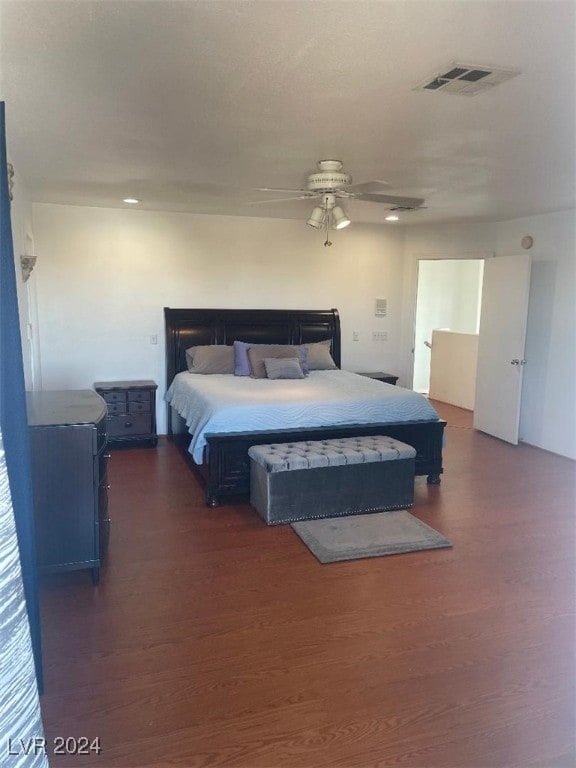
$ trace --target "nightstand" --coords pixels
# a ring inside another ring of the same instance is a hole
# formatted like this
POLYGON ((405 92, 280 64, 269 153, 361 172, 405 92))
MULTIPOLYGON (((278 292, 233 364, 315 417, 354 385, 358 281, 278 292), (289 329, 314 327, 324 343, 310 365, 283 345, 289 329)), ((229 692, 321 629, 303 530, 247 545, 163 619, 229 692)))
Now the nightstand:
POLYGON ((383 372, 358 372, 358 375, 360 375, 375 379, 382 382, 391 384, 395 386, 399 377, 392 374, 387 373, 383 372))
POLYGON ((111 447, 146 442, 153 447, 157 444, 156 423, 156 394, 157 384, 150 380, 95 382, 94 389, 106 402, 108 411, 107 422, 108 445, 111 447))

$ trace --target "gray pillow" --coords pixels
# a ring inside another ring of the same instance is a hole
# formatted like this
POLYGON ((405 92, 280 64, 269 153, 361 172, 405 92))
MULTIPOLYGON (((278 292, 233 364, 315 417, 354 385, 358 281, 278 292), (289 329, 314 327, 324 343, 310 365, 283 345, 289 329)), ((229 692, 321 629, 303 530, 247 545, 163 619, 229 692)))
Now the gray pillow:
POLYGON ((299 362, 299 352, 297 347, 286 345, 261 345, 248 348, 247 353, 251 371, 252 378, 267 378, 266 369, 264 363, 265 358, 283 359, 290 358, 296 358, 299 362))
POLYGON ((305 378, 300 361, 296 358, 288 358, 284 359, 272 358, 264 358, 263 362, 265 367, 267 378, 272 379, 301 379, 305 378))
POLYGON ((232 346, 224 345, 207 345, 192 347, 186 350, 186 358, 188 370, 193 373, 204 374, 234 374, 234 350, 232 346))
POLYGON ((326 340, 321 342, 302 344, 308 351, 308 357, 307 361, 309 370, 331 370, 338 369, 330 353, 330 340, 326 340))

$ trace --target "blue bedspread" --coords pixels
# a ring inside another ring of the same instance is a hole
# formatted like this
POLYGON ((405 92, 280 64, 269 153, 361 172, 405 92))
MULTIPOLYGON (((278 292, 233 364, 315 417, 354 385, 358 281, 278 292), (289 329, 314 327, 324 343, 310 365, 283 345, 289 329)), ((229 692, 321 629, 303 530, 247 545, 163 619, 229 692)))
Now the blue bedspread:
POLYGON ((196 464, 203 464, 203 453, 206 442, 205 433, 254 432, 347 424, 360 424, 439 420, 438 414, 426 398, 421 394, 346 371, 312 371, 304 380, 285 380, 255 379, 224 374, 203 375, 184 372, 177 375, 165 395, 167 401, 185 421, 192 438, 189 450, 196 464))

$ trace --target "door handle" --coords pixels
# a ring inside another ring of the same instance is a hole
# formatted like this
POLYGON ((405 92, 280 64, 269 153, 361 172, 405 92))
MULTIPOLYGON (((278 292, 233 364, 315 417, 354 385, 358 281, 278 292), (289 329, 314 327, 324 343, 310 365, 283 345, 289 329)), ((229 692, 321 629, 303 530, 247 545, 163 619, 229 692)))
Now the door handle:
POLYGON ((512 360, 511 361, 511 365, 522 366, 526 364, 526 360, 524 359, 514 359, 512 360))

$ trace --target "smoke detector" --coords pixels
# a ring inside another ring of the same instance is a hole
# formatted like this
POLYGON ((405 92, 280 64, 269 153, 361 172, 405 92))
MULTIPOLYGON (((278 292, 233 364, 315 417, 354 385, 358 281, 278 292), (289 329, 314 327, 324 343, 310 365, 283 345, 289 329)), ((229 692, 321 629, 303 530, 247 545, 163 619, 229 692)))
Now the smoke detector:
POLYGON ((417 86, 412 90, 421 91, 443 92, 453 95, 472 96, 489 89, 519 74, 521 70, 513 69, 507 69, 478 65, 472 65, 453 62, 417 86))

